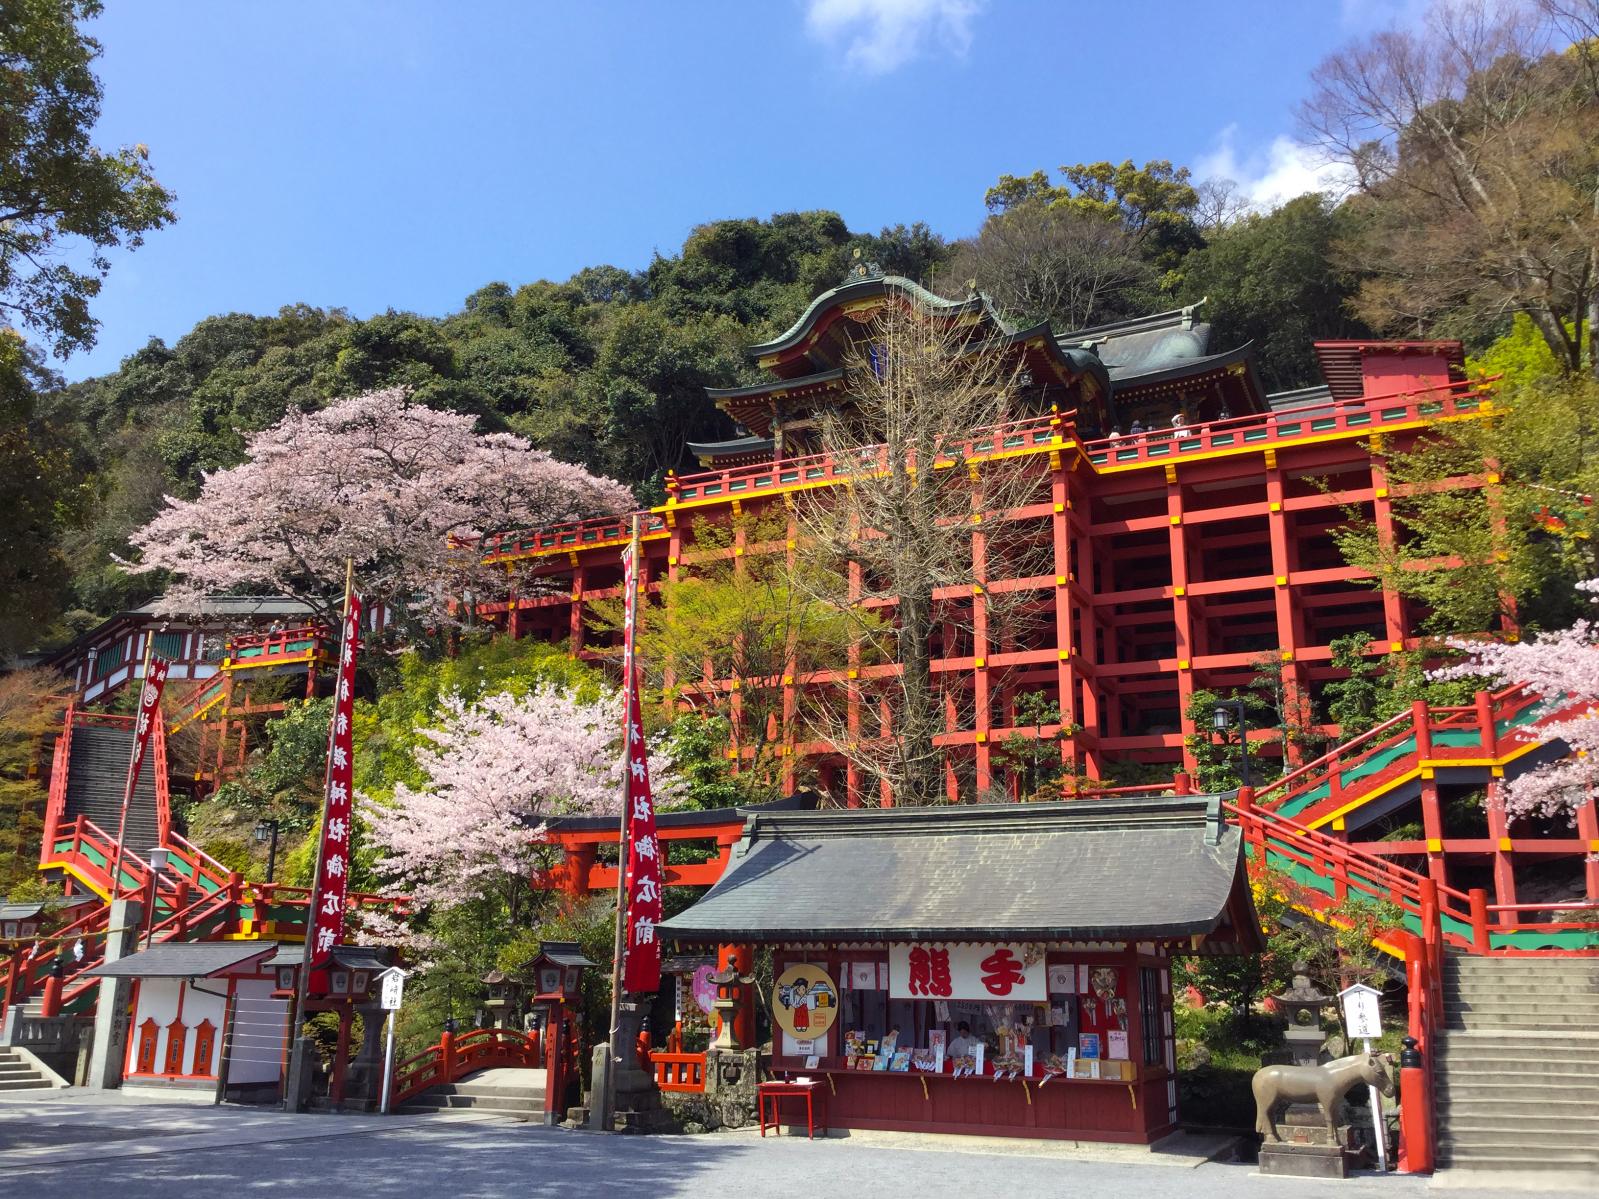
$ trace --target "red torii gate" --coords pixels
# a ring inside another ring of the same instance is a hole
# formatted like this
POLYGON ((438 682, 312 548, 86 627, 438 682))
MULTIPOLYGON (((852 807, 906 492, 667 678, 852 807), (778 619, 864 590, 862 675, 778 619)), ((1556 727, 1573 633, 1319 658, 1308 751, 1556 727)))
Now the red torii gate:
MULTIPOLYGON (((657 813, 657 839, 665 844, 663 881, 666 886, 710 886, 719 881, 730 860, 732 849, 742 839, 748 817, 759 811, 809 809, 818 806, 815 794, 803 791, 768 804, 693 811, 657 813), (709 856, 702 862, 672 863, 670 849, 673 844, 701 843, 709 856)), ((574 900, 593 894, 615 894, 618 882, 618 865, 599 860, 599 846, 620 844, 620 829, 614 816, 575 816, 550 819, 540 834, 541 842, 561 849, 562 861, 546 870, 535 870, 529 880, 534 889, 557 891, 574 900)), ((726 944, 718 948, 718 969, 732 968, 745 975, 753 969, 753 951, 750 945, 726 944)), ((735 1017, 734 1032, 741 1046, 752 1044, 755 1035, 754 996, 746 989, 735 1017)))

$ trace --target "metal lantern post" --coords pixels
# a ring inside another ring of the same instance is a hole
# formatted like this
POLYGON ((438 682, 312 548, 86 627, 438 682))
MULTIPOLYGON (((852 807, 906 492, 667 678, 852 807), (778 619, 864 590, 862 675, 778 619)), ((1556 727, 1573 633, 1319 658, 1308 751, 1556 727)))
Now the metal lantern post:
POLYGON ((255 825, 254 836, 257 843, 268 843, 267 883, 275 882, 275 865, 280 827, 280 821, 276 818, 264 818, 255 825))
POLYGON ((167 862, 168 852, 165 848, 158 847, 151 850, 149 856, 150 878, 146 917, 146 930, 144 947, 148 949, 153 939, 153 933, 156 922, 156 913, 155 908, 159 877, 167 862))
POLYGON ((1247 741, 1247 720, 1245 702, 1240 698, 1215 702, 1213 713, 1213 727, 1225 740, 1234 724, 1238 727, 1239 743, 1239 777, 1241 786, 1247 787, 1252 786, 1247 741))

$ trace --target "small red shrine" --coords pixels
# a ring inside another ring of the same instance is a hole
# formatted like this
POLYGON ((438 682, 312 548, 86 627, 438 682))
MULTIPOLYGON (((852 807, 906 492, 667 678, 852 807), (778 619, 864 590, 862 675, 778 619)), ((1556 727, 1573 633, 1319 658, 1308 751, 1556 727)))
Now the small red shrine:
POLYGON ((753 814, 723 878, 698 904, 660 924, 660 933, 684 945, 746 941, 773 949, 772 1073, 825 1080, 827 1123, 833 1127, 1149 1143, 1174 1130, 1179 1116, 1170 970, 1175 955, 1256 953, 1262 941, 1246 876, 1241 835, 1223 821, 1219 801, 1204 796, 1115 801, 753 814))

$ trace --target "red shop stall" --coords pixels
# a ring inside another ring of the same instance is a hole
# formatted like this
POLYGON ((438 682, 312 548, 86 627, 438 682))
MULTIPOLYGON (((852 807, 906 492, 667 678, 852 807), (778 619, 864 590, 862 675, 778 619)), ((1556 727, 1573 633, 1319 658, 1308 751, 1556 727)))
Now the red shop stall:
POLYGON ((1175 954, 1256 952, 1262 946, 1237 831, 1225 826, 1215 800, 1200 798, 777 813, 752 816, 722 880, 698 903, 660 926, 681 944, 748 942, 773 950, 771 1073, 778 1079, 808 1080, 827 1126, 1150 1143, 1174 1129, 1178 1120, 1170 961, 1175 954))

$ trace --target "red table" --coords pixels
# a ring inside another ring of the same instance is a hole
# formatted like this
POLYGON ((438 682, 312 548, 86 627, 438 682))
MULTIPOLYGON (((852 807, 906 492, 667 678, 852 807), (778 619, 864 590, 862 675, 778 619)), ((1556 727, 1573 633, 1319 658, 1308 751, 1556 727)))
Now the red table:
MULTIPOLYGON (((759 1084, 757 1088, 761 1137, 765 1136, 768 1126, 778 1127, 778 1105, 783 1098, 803 1099, 805 1104, 808 1136, 813 1140, 816 1126, 814 1104, 814 1097, 819 1089, 816 1081, 796 1082, 771 1081, 759 1084), (767 1101, 771 1100, 771 1120, 767 1115, 767 1101)), ((824 1106, 823 1132, 827 1130, 824 1106)))

